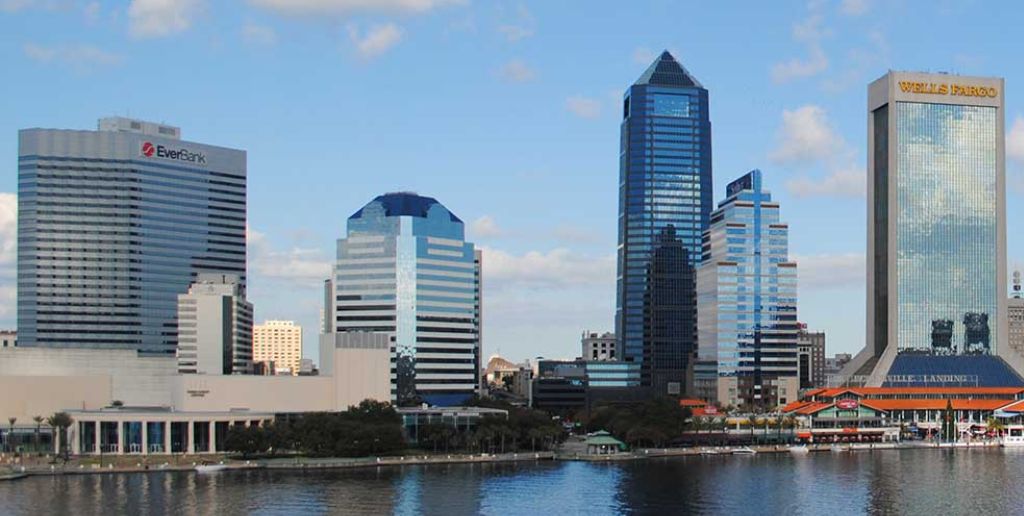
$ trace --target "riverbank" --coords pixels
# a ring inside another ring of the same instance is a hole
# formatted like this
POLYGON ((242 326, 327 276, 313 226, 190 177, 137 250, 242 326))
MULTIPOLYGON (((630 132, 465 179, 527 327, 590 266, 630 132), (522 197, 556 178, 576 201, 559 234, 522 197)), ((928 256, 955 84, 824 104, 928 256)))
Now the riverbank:
POLYGON ((430 465, 502 463, 545 461, 571 461, 592 462, 639 461, 660 458, 685 457, 717 457, 773 454, 846 453, 932 449, 958 449, 999 448, 998 441, 963 443, 936 443, 917 441, 899 443, 861 443, 837 445, 823 444, 797 447, 796 453, 791 446, 774 445, 735 447, 706 447, 642 449, 611 454, 590 454, 575 452, 539 452, 492 454, 431 454, 384 457, 342 458, 290 457, 245 460, 216 455, 166 457, 156 456, 131 456, 105 457, 102 462, 96 457, 74 458, 66 464, 35 463, 12 468, 9 474, 0 474, 0 481, 13 480, 35 475, 79 475, 117 473, 176 472, 193 472, 198 464, 222 464, 226 470, 261 469, 280 470, 318 470, 392 467, 430 465))
POLYGON ((73 458, 66 464, 54 464, 44 463, 26 464, 15 467, 9 475, 0 475, 0 480, 10 480, 35 475, 78 475, 114 473, 183 472, 195 471, 196 466, 202 464, 220 464, 227 470, 258 469, 288 470, 327 469, 343 469, 427 465, 480 463, 498 463, 528 461, 554 460, 554 452, 527 452, 529 453, 479 454, 411 455, 388 457, 342 458, 287 457, 266 459, 235 459, 221 455, 170 458, 158 456, 123 456, 106 458, 102 465, 96 457, 73 458))

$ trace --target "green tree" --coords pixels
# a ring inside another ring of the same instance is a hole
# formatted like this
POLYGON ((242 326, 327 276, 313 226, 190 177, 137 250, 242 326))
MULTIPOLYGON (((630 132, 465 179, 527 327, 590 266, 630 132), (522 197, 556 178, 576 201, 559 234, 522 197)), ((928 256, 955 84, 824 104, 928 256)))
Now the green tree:
POLYGON ((35 432, 34 437, 34 447, 37 453, 39 452, 40 444, 40 437, 41 425, 44 419, 42 416, 36 415, 32 419, 36 424, 35 432))
POLYGON ((9 427, 9 431, 7 437, 7 444, 10 451, 14 451, 13 441, 14 433, 14 426, 17 420, 17 417, 8 417, 9 427))
POLYGON ((60 445, 59 452, 66 463, 68 459, 69 449, 67 441, 67 430, 74 421, 66 412, 56 412, 47 419, 47 424, 53 428, 55 436, 60 445))
POLYGON ((252 455, 268 452, 271 446, 268 433, 262 427, 254 426, 246 427, 242 425, 233 425, 228 431, 225 442, 225 447, 226 451, 241 453, 245 460, 252 455))
POLYGON ((992 417, 987 418, 986 425, 988 430, 997 434, 997 436, 1001 436, 1005 429, 1005 425, 1000 418, 992 417))
POLYGON ((956 438, 956 426, 954 418, 954 412, 952 407, 951 399, 947 401, 947 406, 943 414, 942 435, 943 440, 950 442, 954 441, 956 438))

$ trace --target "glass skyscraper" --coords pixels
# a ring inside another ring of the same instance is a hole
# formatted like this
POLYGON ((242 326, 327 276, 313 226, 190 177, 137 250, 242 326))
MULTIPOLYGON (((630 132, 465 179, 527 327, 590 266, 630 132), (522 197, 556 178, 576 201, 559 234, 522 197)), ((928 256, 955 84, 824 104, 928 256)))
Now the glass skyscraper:
POLYGON ((177 347, 177 295, 185 293, 199 273, 231 274, 246 278, 246 152, 181 140, 177 127, 122 118, 102 118, 97 131, 26 129, 19 132, 18 243, 18 346, 30 347, 131 349, 150 354, 174 354, 177 347))
POLYGON ((780 221, 780 206, 762 186, 762 172, 754 170, 727 185, 727 197, 711 215, 711 226, 704 236, 704 253, 697 274, 699 313, 699 360, 696 369, 696 393, 701 398, 739 407, 770 409, 797 399, 799 388, 797 297, 797 264, 788 259, 788 225, 780 221))
POLYGON ((868 86, 868 208, 867 347, 842 373, 871 385, 893 384, 918 385, 950 377, 961 384, 985 386, 1004 381, 1007 364, 1019 372, 1024 370, 1024 360, 1007 345, 1006 294, 1005 147, 1002 79, 910 72, 890 72, 868 86))
POLYGON ((937 354, 990 354, 1005 342, 1005 190, 1002 79, 891 72, 870 85, 870 164, 871 178, 869 254, 869 343, 880 356, 889 345, 899 350, 927 351, 937 354))
POLYGON ((392 400, 401 405, 415 405, 423 402, 441 406, 462 404, 479 390, 481 288, 480 275, 481 257, 472 243, 464 241, 464 223, 435 199, 410 193, 389 193, 378 197, 348 218, 347 236, 338 241, 336 266, 334 270, 332 315, 334 332, 376 332, 390 334, 392 343, 392 400))
POLYGON ((616 329, 622 360, 640 364, 641 385, 660 393, 677 393, 692 389, 692 359, 696 349, 696 315, 694 269, 701 256, 701 234, 707 227, 712 205, 711 125, 709 119, 708 91, 667 52, 663 52, 627 91, 624 98, 621 128, 620 153, 616 329))

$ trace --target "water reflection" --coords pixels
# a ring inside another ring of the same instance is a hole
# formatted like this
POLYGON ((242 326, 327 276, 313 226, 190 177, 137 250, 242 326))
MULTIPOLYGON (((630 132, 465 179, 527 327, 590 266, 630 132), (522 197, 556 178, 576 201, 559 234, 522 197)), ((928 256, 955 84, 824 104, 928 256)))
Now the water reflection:
POLYGON ((328 471, 243 471, 206 475, 160 472, 129 475, 106 474, 34 478, 0 484, 0 514, 64 514, 169 513, 189 515, 224 514, 501 514, 673 514, 1015 514, 1024 511, 1024 496, 1016 486, 1024 471, 1024 453, 996 450, 930 450, 811 454, 807 456, 697 457, 611 463, 565 463, 481 464, 328 471))

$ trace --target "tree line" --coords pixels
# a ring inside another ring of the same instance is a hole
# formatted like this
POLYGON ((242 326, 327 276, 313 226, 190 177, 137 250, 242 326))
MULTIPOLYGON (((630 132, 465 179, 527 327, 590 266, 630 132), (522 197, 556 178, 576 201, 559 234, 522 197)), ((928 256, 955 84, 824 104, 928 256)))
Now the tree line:
POLYGON ((508 418, 496 415, 481 416, 469 429, 439 422, 419 425, 411 436, 415 442, 407 441, 401 417, 390 403, 366 400, 344 412, 316 413, 305 414, 292 421, 281 421, 265 426, 234 426, 229 429, 225 442, 225 449, 247 457, 256 455, 295 454, 317 457, 351 457, 384 456, 402 454, 412 448, 437 452, 500 453, 551 449, 563 440, 566 433, 558 422, 542 411, 518 407, 491 400, 475 399, 466 404, 508 410, 508 418))

